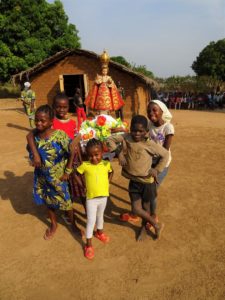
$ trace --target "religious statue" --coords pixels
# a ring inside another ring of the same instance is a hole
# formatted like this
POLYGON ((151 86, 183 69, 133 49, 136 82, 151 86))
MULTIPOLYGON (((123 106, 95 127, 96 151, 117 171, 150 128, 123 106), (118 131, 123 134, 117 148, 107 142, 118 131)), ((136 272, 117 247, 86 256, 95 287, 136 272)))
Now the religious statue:
POLYGON ((89 93, 85 101, 85 105, 91 109, 99 112, 106 111, 115 111, 121 108, 124 104, 124 102, 113 80, 108 74, 108 66, 110 58, 106 51, 104 51, 100 57, 101 65, 101 75, 97 74, 97 76, 95 80, 94 85, 92 89, 89 93))

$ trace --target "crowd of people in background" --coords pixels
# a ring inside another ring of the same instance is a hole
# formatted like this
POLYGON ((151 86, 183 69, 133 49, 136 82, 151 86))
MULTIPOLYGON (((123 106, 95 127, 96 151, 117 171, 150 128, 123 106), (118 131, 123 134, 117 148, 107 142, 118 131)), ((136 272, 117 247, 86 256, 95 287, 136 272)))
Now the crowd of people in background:
POLYGON ((225 106, 225 93, 223 92, 217 92, 203 93, 179 92, 175 91, 173 92, 159 92, 157 95, 157 99, 161 100, 162 102, 166 104, 169 109, 189 109, 187 110, 193 109, 198 109, 196 110, 207 109, 211 110, 218 109, 223 109, 225 106))

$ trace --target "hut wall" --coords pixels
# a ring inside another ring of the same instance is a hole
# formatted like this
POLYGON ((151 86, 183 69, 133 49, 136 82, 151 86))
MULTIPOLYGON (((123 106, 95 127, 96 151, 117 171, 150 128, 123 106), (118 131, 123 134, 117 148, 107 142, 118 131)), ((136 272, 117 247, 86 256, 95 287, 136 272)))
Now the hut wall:
MULTIPOLYGON (((47 103, 51 105, 54 97, 60 89, 59 82, 59 75, 70 75, 87 74, 88 84, 89 91, 92 87, 97 73, 101 73, 100 65, 99 61, 91 57, 79 55, 71 55, 73 56, 68 56, 62 60, 50 66, 31 77, 32 87, 36 94, 37 106, 47 103)), ((124 111, 126 118, 130 118, 133 114, 138 113, 146 114, 146 105, 148 97, 148 87, 143 84, 138 78, 120 70, 119 70, 113 66, 109 66, 109 75, 113 78, 114 82, 120 81, 125 90, 125 104, 124 111)))

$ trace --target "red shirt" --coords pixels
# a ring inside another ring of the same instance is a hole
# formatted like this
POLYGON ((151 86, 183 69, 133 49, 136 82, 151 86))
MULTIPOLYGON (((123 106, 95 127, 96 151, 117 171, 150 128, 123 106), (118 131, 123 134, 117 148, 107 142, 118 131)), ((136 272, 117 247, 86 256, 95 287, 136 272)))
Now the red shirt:
POLYGON ((54 118, 53 121, 53 129, 56 129, 64 131, 68 136, 69 138, 73 139, 75 134, 77 131, 76 123, 75 121, 71 119, 65 120, 60 120, 56 118, 54 118))

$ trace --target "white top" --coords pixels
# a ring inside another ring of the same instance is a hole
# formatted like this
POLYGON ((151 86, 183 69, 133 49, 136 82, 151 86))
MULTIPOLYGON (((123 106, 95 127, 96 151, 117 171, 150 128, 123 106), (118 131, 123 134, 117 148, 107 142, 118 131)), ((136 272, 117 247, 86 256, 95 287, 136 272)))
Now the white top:
MULTIPOLYGON (((175 131, 174 130, 174 126, 169 122, 165 122, 164 124, 159 127, 155 127, 152 123, 150 123, 149 128, 149 135, 151 139, 162 146, 163 146, 165 139, 166 136, 169 135, 174 135, 175 131)), ((169 159, 167 164, 166 167, 168 167, 172 159, 170 149, 169 152, 169 159)))

